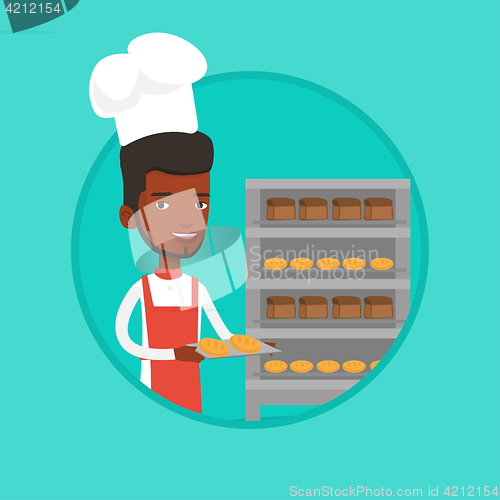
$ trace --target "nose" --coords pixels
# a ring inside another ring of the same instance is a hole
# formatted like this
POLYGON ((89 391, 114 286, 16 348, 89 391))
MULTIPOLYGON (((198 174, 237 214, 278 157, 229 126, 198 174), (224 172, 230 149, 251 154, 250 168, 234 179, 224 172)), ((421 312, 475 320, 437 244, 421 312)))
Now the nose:
POLYGON ((179 224, 180 227, 184 229, 188 229, 192 227, 193 225, 193 223, 187 225, 179 224))

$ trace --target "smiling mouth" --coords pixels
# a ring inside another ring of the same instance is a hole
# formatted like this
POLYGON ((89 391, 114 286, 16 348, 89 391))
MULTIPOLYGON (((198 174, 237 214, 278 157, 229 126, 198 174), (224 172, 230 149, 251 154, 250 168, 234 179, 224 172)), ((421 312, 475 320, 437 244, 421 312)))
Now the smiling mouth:
POLYGON ((184 233, 172 232, 172 235, 177 238, 183 239, 184 240, 188 240, 192 239, 197 236, 198 233, 196 232, 188 233, 184 233))

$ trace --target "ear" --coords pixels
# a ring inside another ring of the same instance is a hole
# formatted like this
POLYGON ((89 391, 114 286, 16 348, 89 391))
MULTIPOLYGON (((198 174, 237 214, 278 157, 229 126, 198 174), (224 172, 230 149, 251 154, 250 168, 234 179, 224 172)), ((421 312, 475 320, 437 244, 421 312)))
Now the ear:
POLYGON ((134 212, 131 208, 125 205, 124 205, 120 207, 119 215, 121 224, 127 229, 131 229, 136 228, 135 220, 133 216, 134 212))

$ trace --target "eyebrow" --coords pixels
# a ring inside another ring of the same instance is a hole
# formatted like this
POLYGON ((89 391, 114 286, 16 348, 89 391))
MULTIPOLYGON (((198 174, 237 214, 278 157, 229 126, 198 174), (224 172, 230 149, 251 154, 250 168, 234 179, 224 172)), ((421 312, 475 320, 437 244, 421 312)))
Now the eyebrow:
POLYGON ((170 192, 154 192, 156 193, 152 193, 151 196, 170 196, 174 193, 170 192))
POLYGON ((210 197, 210 194, 208 193, 194 193, 193 196, 204 197, 210 197))

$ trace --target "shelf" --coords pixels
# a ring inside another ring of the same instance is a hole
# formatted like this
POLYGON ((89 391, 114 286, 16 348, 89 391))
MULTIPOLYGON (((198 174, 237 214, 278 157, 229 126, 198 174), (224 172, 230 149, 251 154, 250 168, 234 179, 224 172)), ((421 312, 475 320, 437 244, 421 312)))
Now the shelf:
MULTIPOLYGON (((305 270, 299 271, 288 266, 281 270, 273 270, 263 267, 258 270, 261 276, 264 276, 264 279, 271 279, 275 280, 282 279, 309 279, 310 274, 318 274, 321 276, 313 279, 335 279, 339 280, 344 279, 356 279, 355 277, 356 271, 350 270, 340 267, 334 270, 325 270, 315 267, 305 270), (344 278, 338 277, 342 273, 350 277, 344 278), (281 277, 281 274, 285 274, 284 278, 281 277)), ((363 271, 365 275, 374 276, 379 276, 387 280, 387 276, 396 273, 406 273, 408 269, 397 268, 393 268, 386 270, 378 270, 365 266, 363 270, 358 270, 359 272, 363 271)))
POLYGON ((359 190, 392 189, 397 189, 410 190, 410 179, 246 179, 246 189, 322 189, 355 189, 359 190))
POLYGON ((309 319, 292 318, 288 319, 273 319, 253 320, 253 324, 271 325, 275 325, 276 328, 300 328, 303 330, 306 328, 315 328, 320 326, 325 327, 329 326, 330 328, 334 329, 339 326, 344 326, 348 325, 353 328, 360 328, 375 329, 379 328, 384 329, 396 328, 396 325, 403 325, 406 320, 382 319, 367 319, 363 318, 357 319, 335 319, 331 318, 317 319, 309 319))
POLYGON ((358 381, 365 377, 369 373, 370 369, 357 373, 350 373, 346 372, 341 369, 334 373, 323 373, 314 369, 312 371, 305 373, 297 373, 287 369, 285 372, 274 374, 266 371, 262 372, 253 373, 254 376, 260 377, 260 380, 295 380, 293 381, 302 380, 345 380, 350 381, 354 380, 358 381))
POLYGON ((277 220, 273 221, 265 219, 267 220, 261 220, 253 221, 253 224, 261 227, 262 228, 294 228, 298 229, 309 228, 344 228, 349 227, 358 229, 359 228, 392 228, 398 226, 407 226, 407 221, 382 220, 376 221, 371 221, 363 219, 359 220, 335 220, 331 219, 327 220, 303 220, 299 219, 285 220, 277 220))
POLYGON ((389 238, 393 239, 400 238, 410 238, 410 228, 378 228, 372 227, 368 228, 322 227, 318 228, 308 227, 296 227, 292 228, 276 227, 270 228, 246 228, 246 238, 299 238, 303 239, 320 238, 389 238))
POLYGON ((297 271, 291 268, 286 268, 282 270, 270 270, 266 268, 262 268, 258 270, 262 279, 271 280, 321 280, 353 280, 372 279, 376 276, 382 279, 395 279, 391 275, 398 273, 407 273, 407 269, 392 269, 383 271, 379 271, 371 269, 359 270, 359 272, 364 271, 365 278, 357 277, 358 272, 339 268, 335 270, 322 270, 314 267, 309 270, 301 271, 297 271), (280 271, 287 272, 284 276, 280 276, 280 271), (308 277, 312 274, 318 277, 312 278, 308 277), (342 274, 346 274, 348 277, 341 277, 342 274))
POLYGON ((293 279, 273 279, 267 278, 253 279, 249 276, 246 283, 247 290, 298 289, 336 289, 355 290, 376 289, 385 290, 410 289, 410 279, 309 279, 305 278, 293 279))
MULTIPOLYGON (((334 278, 335 272, 340 270, 345 272, 354 274, 357 271, 353 271, 350 269, 346 269, 343 267, 337 267, 337 269, 329 270, 325 269, 321 269, 318 267, 312 267, 304 271, 299 271, 290 267, 285 267, 285 269, 268 269, 267 267, 263 267, 258 270, 264 274, 270 274, 272 278, 272 273, 279 273, 280 271, 284 271, 291 270, 292 272, 288 271, 293 277, 293 270, 297 274, 301 273, 303 275, 307 276, 311 271, 318 272, 329 275, 327 278, 320 278, 323 279, 330 279, 334 278)), ((368 270, 366 266, 362 269, 366 274, 370 274, 383 276, 384 274, 397 273, 405 273, 408 271, 405 269, 395 269, 392 267, 383 271, 379 271, 378 269, 368 268, 368 270)), ((308 279, 306 278, 292 278, 295 279, 308 279)), ((274 279, 280 279, 278 278, 273 278, 274 279)))
POLYGON ((397 327, 395 328, 302 328, 254 328, 246 329, 246 334, 257 339, 268 339, 272 340, 279 339, 392 339, 396 339, 402 329, 397 327))
POLYGON ((246 384, 246 390, 249 391, 275 391, 279 390, 290 391, 297 391, 304 390, 308 391, 317 390, 347 390, 354 386, 359 380, 306 380, 302 379, 294 380, 255 380, 247 379, 246 384))

